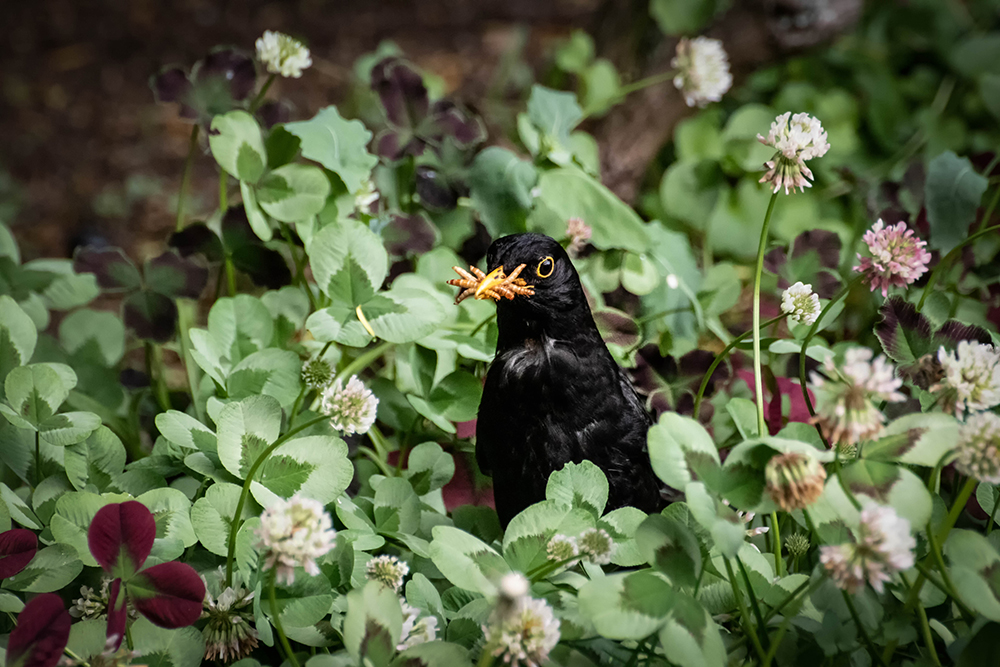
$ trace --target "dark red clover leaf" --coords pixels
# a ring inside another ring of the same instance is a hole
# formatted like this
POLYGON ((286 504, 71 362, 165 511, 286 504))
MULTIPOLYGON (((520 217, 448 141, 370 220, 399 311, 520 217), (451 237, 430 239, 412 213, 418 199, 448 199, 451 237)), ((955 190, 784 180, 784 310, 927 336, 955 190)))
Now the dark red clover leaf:
POLYGON ((136 610, 157 626, 173 629, 191 625, 200 618, 205 591, 204 582, 193 568, 185 564, 172 561, 141 569, 151 551, 156 535, 156 527, 154 515, 139 501, 128 501, 123 503, 108 505, 99 510, 91 524, 88 533, 89 548, 93 556, 106 571, 116 576, 110 588, 107 635, 109 639, 116 638, 116 644, 120 645, 127 620, 126 598, 131 601, 136 610))
POLYGON ((123 503, 106 505, 97 512, 88 530, 88 546, 95 559, 110 574, 127 579, 142 567, 152 548, 156 533, 155 518, 144 505, 136 501, 128 501, 123 503))
POLYGON ((13 529, 0 533, 0 579, 11 577, 24 570, 34 557, 37 551, 37 539, 34 533, 25 529, 13 529))
POLYGON ((129 595, 138 611, 156 625, 169 628, 176 628, 189 626, 198 620, 202 612, 202 605, 205 595, 204 582, 189 565, 173 561, 150 567, 137 574, 128 584, 129 595))
POLYGON ((5 666, 10 667, 54 667, 59 661, 68 642, 72 620, 59 596, 53 593, 46 593, 31 599, 19 614, 16 628, 11 632, 7 645, 5 666))

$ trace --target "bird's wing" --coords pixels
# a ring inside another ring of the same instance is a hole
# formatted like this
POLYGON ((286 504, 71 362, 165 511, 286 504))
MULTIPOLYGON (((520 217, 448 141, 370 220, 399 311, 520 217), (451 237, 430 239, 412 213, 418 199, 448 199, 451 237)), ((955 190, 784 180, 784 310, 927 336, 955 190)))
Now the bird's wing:
POLYGON ((487 475, 492 475, 495 466, 494 457, 499 448, 501 439, 504 432, 503 423, 504 415, 501 403, 503 395, 498 386, 499 369, 495 370, 491 367, 490 372, 487 373, 477 419, 476 432, 476 461, 481 471, 487 475))
POLYGON ((652 425, 653 419, 647 410, 643 401, 636 391, 631 381, 623 370, 615 364, 617 374, 623 397, 631 409, 637 414, 645 415, 648 425, 652 425))

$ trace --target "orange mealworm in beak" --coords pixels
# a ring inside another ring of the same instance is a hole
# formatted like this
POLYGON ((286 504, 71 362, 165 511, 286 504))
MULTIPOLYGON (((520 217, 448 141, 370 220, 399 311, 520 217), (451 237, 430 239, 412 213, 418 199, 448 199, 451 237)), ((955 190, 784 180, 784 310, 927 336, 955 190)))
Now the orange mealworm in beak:
POLYGON ((502 265, 487 275, 475 267, 470 266, 471 273, 464 270, 457 266, 453 268, 462 278, 446 281, 451 285, 463 288, 457 297, 455 303, 459 303, 470 296, 474 296, 479 300, 488 298, 498 301, 502 298, 513 299, 515 295, 532 296, 534 292, 531 286, 518 276, 525 267, 522 263, 509 276, 505 276, 502 265))

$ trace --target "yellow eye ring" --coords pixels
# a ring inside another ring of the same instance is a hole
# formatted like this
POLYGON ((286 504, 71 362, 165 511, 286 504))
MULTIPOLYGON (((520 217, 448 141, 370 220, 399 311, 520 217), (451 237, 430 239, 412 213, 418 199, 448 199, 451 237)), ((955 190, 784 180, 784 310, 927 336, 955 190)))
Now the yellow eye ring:
POLYGON ((551 276, 554 270, 554 259, 550 256, 546 256, 538 265, 536 268, 536 274, 538 277, 545 278, 551 276))

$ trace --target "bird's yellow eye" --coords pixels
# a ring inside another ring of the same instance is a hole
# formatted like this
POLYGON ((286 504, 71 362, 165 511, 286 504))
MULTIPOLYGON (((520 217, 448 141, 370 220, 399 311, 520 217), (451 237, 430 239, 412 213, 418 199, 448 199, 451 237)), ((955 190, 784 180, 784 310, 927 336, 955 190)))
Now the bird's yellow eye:
POLYGON ((539 263, 536 269, 536 275, 542 278, 547 278, 554 272, 554 261, 551 256, 547 256, 539 263))

